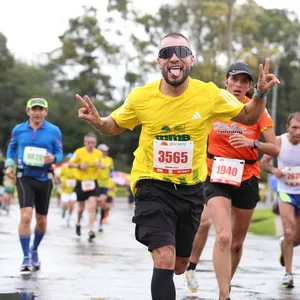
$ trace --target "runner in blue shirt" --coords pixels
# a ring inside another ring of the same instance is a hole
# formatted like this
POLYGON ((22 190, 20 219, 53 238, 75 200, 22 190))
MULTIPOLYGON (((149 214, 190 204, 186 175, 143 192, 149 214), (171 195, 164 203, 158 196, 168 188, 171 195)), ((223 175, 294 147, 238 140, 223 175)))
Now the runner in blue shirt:
POLYGON ((40 261, 38 256, 37 249, 45 233, 47 224, 47 216, 53 183, 52 184, 53 173, 51 167, 52 163, 59 163, 62 159, 63 155, 62 144, 62 135, 60 129, 51 123, 45 120, 48 112, 48 102, 42 98, 32 98, 28 100, 26 110, 29 120, 23 123, 17 125, 13 128, 10 142, 7 149, 5 166, 10 173, 16 166, 17 187, 21 213, 21 219, 19 225, 19 235, 24 257, 20 270, 21 274, 30 274, 32 270, 38 270, 40 267, 40 261), (35 207, 36 217, 36 223, 32 247, 30 249, 30 237, 31 233, 30 228, 33 212, 33 207, 35 207))

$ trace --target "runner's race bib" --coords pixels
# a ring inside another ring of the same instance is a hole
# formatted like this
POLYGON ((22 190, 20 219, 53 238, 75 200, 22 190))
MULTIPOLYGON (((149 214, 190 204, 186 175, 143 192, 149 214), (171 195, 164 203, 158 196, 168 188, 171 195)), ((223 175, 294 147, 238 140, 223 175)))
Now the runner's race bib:
POLYGON ((67 179, 66 181, 66 185, 68 188, 72 188, 76 186, 76 179, 67 179))
POLYGON ((13 187, 14 186, 14 182, 10 180, 6 181, 4 183, 5 188, 6 187, 13 187))
POLYGON ((210 182, 215 182, 233 185, 236 186, 240 186, 242 178, 244 167, 245 161, 243 160, 233 159, 218 157, 214 157, 213 165, 210 180, 210 182))
POLYGON ((287 167, 289 168, 285 168, 283 171, 285 175, 285 184, 289 185, 290 186, 299 186, 300 184, 300 167, 287 167))
POLYGON ((44 165, 44 158, 47 152, 47 150, 43 148, 35 147, 30 147, 28 146, 24 148, 23 161, 25 164, 25 165, 37 167, 43 167, 44 165))
POLYGON ((85 180, 87 181, 82 181, 81 184, 82 191, 86 192, 94 190, 96 186, 95 183, 95 181, 91 180, 85 180))
POLYGON ((158 173, 169 174, 187 174, 192 172, 193 153, 194 141, 170 141, 154 140, 153 148, 154 158, 153 157, 154 165, 153 170, 158 173))

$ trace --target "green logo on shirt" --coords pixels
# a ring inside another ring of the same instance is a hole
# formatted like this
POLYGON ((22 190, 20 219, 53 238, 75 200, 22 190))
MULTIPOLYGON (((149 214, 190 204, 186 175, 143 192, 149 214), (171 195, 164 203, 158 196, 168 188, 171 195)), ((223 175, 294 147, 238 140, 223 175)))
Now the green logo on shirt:
POLYGON ((180 135, 172 134, 174 135, 160 135, 156 136, 157 141, 158 140, 175 141, 187 141, 191 140, 191 139, 190 135, 186 134, 180 135))
POLYGON ((161 131, 166 132, 171 131, 170 127, 168 126, 163 126, 161 129, 161 131))

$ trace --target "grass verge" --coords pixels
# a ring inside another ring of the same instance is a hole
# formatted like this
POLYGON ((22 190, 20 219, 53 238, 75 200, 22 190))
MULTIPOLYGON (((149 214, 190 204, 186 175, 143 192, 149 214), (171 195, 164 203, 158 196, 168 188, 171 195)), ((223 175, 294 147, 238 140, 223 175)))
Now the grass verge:
POLYGON ((255 234, 259 235, 263 235, 272 236, 276 234, 275 223, 275 216, 271 209, 258 209, 254 211, 254 212, 250 226, 248 231, 255 234))

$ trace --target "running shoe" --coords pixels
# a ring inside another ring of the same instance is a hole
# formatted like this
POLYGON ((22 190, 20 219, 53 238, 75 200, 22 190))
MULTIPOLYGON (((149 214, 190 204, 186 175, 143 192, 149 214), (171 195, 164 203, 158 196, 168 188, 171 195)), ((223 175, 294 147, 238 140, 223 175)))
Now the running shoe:
POLYGON ((39 270, 40 268, 41 263, 40 262, 37 251, 36 250, 32 250, 32 249, 31 247, 30 252, 31 263, 34 270, 39 270))
POLYGON ((21 265, 20 272, 21 275, 27 275, 31 274, 32 270, 32 267, 31 262, 29 257, 24 257, 23 261, 21 265))
POLYGON ((3 208, 3 210, 7 213, 5 214, 9 215, 9 206, 8 205, 4 205, 3 208))
POLYGON ((81 236, 81 225, 80 224, 76 224, 76 234, 79 236, 81 236))
POLYGON ((98 226, 98 231, 101 232, 103 232, 103 226, 100 222, 98 226))
POLYGON ((186 286, 186 287, 190 292, 195 293, 199 291, 199 287, 196 276, 196 270, 194 270, 190 269, 192 270, 188 270, 185 272, 186 286))
POLYGON ((283 250, 283 245, 284 237, 282 237, 279 239, 280 245, 280 254, 279 259, 280 265, 284 267, 285 265, 283 250))
POLYGON ((91 241, 97 236, 95 234, 91 229, 88 234, 89 238, 89 241, 91 241))
POLYGON ((282 283, 282 287, 285 288, 294 288, 294 286, 293 275, 290 273, 286 273, 283 279, 282 283))

